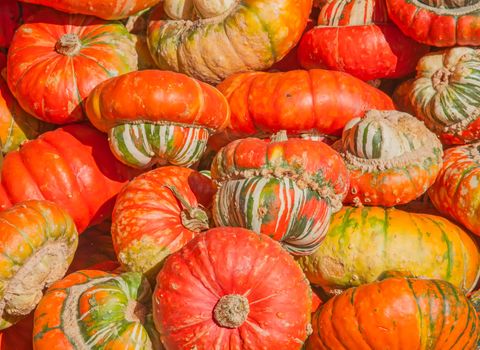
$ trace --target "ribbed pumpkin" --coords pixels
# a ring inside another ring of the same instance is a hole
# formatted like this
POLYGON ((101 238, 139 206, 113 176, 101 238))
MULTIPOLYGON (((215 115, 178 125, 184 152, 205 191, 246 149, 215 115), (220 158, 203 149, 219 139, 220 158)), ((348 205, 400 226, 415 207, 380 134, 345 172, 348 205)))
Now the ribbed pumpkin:
POLYGON ((299 258, 298 261, 311 283, 320 287, 329 294, 335 294, 348 288, 375 281, 382 273, 390 271, 402 271, 417 277, 441 279, 449 282, 466 292, 471 291, 475 286, 479 277, 480 259, 479 252, 473 240, 460 228, 442 217, 424 214, 409 213, 396 209, 388 209, 377 207, 365 207, 361 208, 345 207, 333 216, 329 230, 323 243, 312 255, 299 258))
POLYGON ((68 13, 90 15, 110 20, 126 18, 158 3, 161 0, 132 0, 128 1, 118 0, 90 0, 86 1, 68 0, 17 0, 23 2, 47 6, 68 13))
POLYGON ((442 165, 442 146, 436 135, 427 129, 422 122, 408 114, 395 111, 381 111, 373 110, 366 113, 364 118, 351 120, 344 129, 342 139, 333 147, 340 152, 344 159, 350 174, 350 190, 344 202, 359 205, 369 205, 392 206, 408 203, 422 195, 433 183, 442 165))
POLYGON ((179 167, 167 166, 149 172, 139 176, 127 185, 118 196, 112 218, 112 237, 119 260, 125 268, 155 277, 161 265, 166 257, 181 248, 199 232, 207 230, 209 226, 209 216, 206 209, 210 207, 215 191, 215 187, 210 179, 194 170, 179 167))
POLYGON ((166 349, 226 349, 245 350, 249 349, 264 350, 277 349, 288 350, 301 348, 310 331, 311 291, 308 283, 299 267, 288 253, 283 250, 279 244, 269 238, 241 228, 217 228, 199 234, 182 249, 169 257, 157 277, 157 285, 153 297, 154 321, 166 349))
POLYGON ((69 275, 51 286, 47 291, 35 311, 34 319, 33 340, 34 350, 101 349, 121 350, 126 349, 139 349, 146 350, 161 349, 159 341, 153 323, 151 311, 151 289, 146 279, 141 274, 131 272, 117 275, 95 270, 83 270, 69 275))
POLYGON ((480 3, 475 0, 387 0, 389 18, 407 35, 419 42, 440 47, 446 47, 460 45, 475 46, 480 45, 480 3))
POLYGON ((412 109, 417 117, 424 121, 427 126, 439 136, 444 144, 462 144, 480 140, 480 120, 479 116, 480 102, 480 50, 458 47, 443 51, 431 53, 422 58, 417 65, 417 74, 413 82, 404 84, 402 93, 397 93, 397 98, 401 96, 402 105, 412 109))
POLYGON ((44 199, 53 201, 65 209, 74 219, 77 229, 81 233, 89 226, 100 222, 110 216, 113 205, 114 198, 126 182, 135 176, 136 172, 117 161, 109 150, 107 139, 99 132, 93 128, 85 125, 72 125, 42 134, 38 139, 27 142, 17 151, 11 152, 5 157, 1 173, 0 200, 0 209, 5 209, 16 203, 31 199, 44 199))
POLYGON ((428 280, 397 277, 353 288, 331 299, 314 314, 312 323, 313 333, 308 340, 306 350, 322 350, 333 349, 354 350, 363 349, 374 350, 397 349, 423 349, 427 350, 442 349, 463 350, 475 348, 478 336, 479 321, 473 306, 459 290, 447 282, 439 280, 428 280))
POLYGON ((111 150, 118 159, 129 166, 140 168, 147 168, 156 163, 163 165, 170 163, 174 165, 189 166, 199 160, 204 151, 210 134, 221 131, 228 125, 230 113, 228 103, 222 94, 211 86, 179 73, 155 70, 134 72, 108 80, 97 86, 91 93, 86 102, 86 113, 93 125, 103 132, 108 132, 111 150))
POLYGON ((26 201, 0 213, 0 329, 5 329, 32 311, 40 300, 44 287, 62 278, 73 258, 78 242, 78 235, 72 218, 63 210, 53 203, 45 201, 26 201))
POLYGON ((308 255, 316 249, 326 234, 332 212, 338 211, 347 192, 349 183, 347 170, 340 155, 322 142, 298 139, 288 139, 279 133, 271 141, 252 138, 237 140, 225 147, 216 155, 211 168, 212 177, 219 185, 219 189, 214 198, 213 217, 217 226, 232 226, 246 228, 269 236, 281 242, 285 249, 296 255, 308 255))
POLYGON ((444 160, 444 164, 435 183, 429 191, 429 195, 434 205, 440 212, 453 218, 462 224, 478 236, 480 233, 480 143, 475 143, 470 145, 459 146, 446 150, 444 160))
POLYGON ((31 21, 18 29, 12 41, 8 54, 7 78, 10 89, 24 110, 39 119, 56 124, 65 124, 83 119, 82 105, 83 101, 97 84, 109 78, 137 69, 137 56, 132 38, 124 26, 120 23, 108 22, 93 17, 63 14, 47 8, 32 16, 31 21))
POLYGON ((295 46, 305 29, 312 5, 312 0, 166 0, 158 6, 152 15, 148 30, 148 40, 151 53, 158 66, 162 69, 185 73, 195 78, 212 83, 217 83, 234 73, 267 69, 280 60, 295 46))
POLYGON ((345 73, 318 69, 307 71, 299 70, 281 73, 269 73, 259 72, 239 74, 230 77, 218 85, 218 89, 226 96, 232 111, 230 125, 226 132, 225 139, 233 139, 248 136, 259 136, 271 134, 285 129, 289 134, 297 134, 308 133, 340 136, 343 128, 351 119, 362 116, 369 109, 394 109, 393 102, 387 95, 362 81, 345 73))
POLYGON ((385 0, 333 0, 325 5, 322 9, 318 21, 318 26, 308 32, 303 36, 298 49, 299 60, 302 66, 307 69, 324 68, 346 72, 363 80, 370 80, 382 78, 398 78, 406 75, 414 71, 417 61, 429 50, 428 46, 420 44, 403 34, 388 18, 385 0))

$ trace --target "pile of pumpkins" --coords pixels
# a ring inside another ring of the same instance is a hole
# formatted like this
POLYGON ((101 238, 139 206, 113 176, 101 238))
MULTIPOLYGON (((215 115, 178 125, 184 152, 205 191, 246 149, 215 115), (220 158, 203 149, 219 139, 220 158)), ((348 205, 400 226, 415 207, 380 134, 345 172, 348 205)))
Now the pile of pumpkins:
POLYGON ((0 151, 0 350, 144 350, 296 350, 459 350, 480 349, 480 292, 476 292, 480 274, 480 114, 480 42, 480 0, 0 0, 0 151))

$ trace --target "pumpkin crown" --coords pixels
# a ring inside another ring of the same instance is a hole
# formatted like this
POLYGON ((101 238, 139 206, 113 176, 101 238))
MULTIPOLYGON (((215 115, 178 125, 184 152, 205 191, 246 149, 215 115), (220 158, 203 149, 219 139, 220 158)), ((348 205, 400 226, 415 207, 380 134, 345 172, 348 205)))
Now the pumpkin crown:
POLYGON ((63 35, 57 42, 55 46, 55 50, 60 54, 68 56, 76 56, 80 50, 82 45, 80 39, 77 34, 73 33, 69 33, 63 35))
POLYGON ((163 5, 165 13, 172 19, 180 19, 211 18, 223 15, 225 12, 229 12, 230 9, 238 4, 239 0, 199 0, 187 1, 169 0, 165 0, 163 5))
POLYGON ((246 320, 250 310, 249 302, 247 298, 241 295, 235 294, 230 294, 224 296, 220 298, 214 309, 214 318, 217 323, 221 326, 227 328, 237 328, 241 326, 246 320))

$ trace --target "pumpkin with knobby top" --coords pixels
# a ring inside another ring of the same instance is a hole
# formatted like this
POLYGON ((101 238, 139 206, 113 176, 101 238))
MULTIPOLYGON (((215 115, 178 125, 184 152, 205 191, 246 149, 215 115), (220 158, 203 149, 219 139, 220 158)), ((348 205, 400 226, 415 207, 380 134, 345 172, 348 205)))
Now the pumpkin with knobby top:
POLYGON ((34 350, 94 349, 129 350, 139 349, 146 350, 162 349, 152 319, 151 289, 149 283, 141 274, 130 272, 118 275, 96 270, 82 270, 69 275, 49 288, 40 302, 34 314, 33 344, 34 350))
POLYGON ((389 18, 399 27, 404 34, 411 37, 418 42, 440 47, 446 47, 459 45, 474 46, 480 45, 480 3, 476 0, 387 0, 389 18))
POLYGON ((370 207, 357 208, 345 207, 339 212, 334 214, 326 238, 317 250, 310 255, 297 259, 311 283, 320 287, 329 294, 337 294, 348 288, 375 281, 382 273, 390 271, 403 271, 413 276, 446 280, 465 292, 471 291, 479 280, 480 254, 476 244, 465 231, 442 217, 432 215, 411 213, 392 208, 370 207))
POLYGON ((29 23, 22 25, 15 34, 8 53, 7 81, 11 91, 24 110, 39 119, 56 124, 66 124, 83 119, 83 101, 95 86, 108 78, 123 74, 137 69, 137 56, 133 40, 124 26, 120 23, 108 22, 93 17, 63 14, 49 9, 44 9, 31 17, 29 23))
POLYGON ((429 50, 428 46, 420 44, 403 34, 388 18, 385 0, 333 0, 323 7, 319 16, 318 25, 303 36, 298 49, 299 60, 303 68, 326 68, 346 72, 363 80, 370 80, 382 78, 399 78, 409 74, 414 71, 417 61, 429 50))
POLYGON ((128 184, 118 195, 112 217, 112 238, 119 260, 126 269, 144 273, 154 278, 166 257, 172 253, 177 251, 200 232, 208 230, 210 225, 208 211, 215 191, 215 187, 210 179, 196 171, 180 167, 168 166, 153 170, 138 177, 128 184))
POLYGON ((445 150, 444 164, 434 184, 428 192, 433 204, 440 212, 453 218, 477 235, 480 235, 480 143, 476 143, 468 145, 459 146, 445 150))
POLYGON ((417 74, 414 80, 406 82, 397 89, 396 99, 400 102, 398 107, 409 110, 413 110, 415 116, 424 121, 427 127, 438 135, 443 143, 449 145, 470 143, 480 140, 480 50, 464 47, 456 47, 444 51, 434 52, 422 57, 417 66, 417 74))
POLYGON ((78 232, 82 232, 89 226, 99 223, 110 216, 114 202, 114 198, 124 185, 138 173, 118 162, 110 151, 106 137, 93 128, 86 125, 70 125, 45 133, 35 140, 25 142, 18 151, 11 152, 6 155, 1 171, 0 190, 0 209, 5 209, 16 203, 31 199, 44 199, 53 201, 65 209, 74 219, 78 232))
POLYGON ((312 6, 312 0, 165 0, 152 13, 148 31, 148 40, 150 51, 159 68, 185 73, 200 80, 212 83, 218 83, 234 73, 267 69, 280 60, 296 45, 306 26, 312 6))
POLYGON ((156 327, 166 349, 255 349, 262 350, 279 349, 286 350, 301 349, 310 331, 310 315, 312 304, 311 289, 300 268, 293 259, 278 243, 267 237, 241 228, 215 228, 204 233, 200 233, 183 248, 169 257, 157 277, 157 283, 153 298, 154 318, 156 327))
POLYGON ((307 342, 306 350, 317 350, 338 349, 349 350, 422 349, 429 350, 440 349, 463 350, 475 348, 478 336, 479 319, 471 302, 456 288, 447 282, 439 280, 395 277, 349 289, 342 294, 336 296, 323 305, 314 315, 312 320, 313 332, 307 342))
POLYGON ((339 151, 344 159, 350 174, 350 190, 344 202, 359 205, 366 205, 393 206, 408 203, 422 195, 433 183, 442 165, 442 145, 434 133, 427 129, 424 124, 409 114, 395 111, 381 111, 373 110, 366 113, 362 119, 358 118, 350 121, 344 129, 342 139, 332 146, 339 151))
POLYGON ((219 183, 219 189, 214 198, 213 217, 217 226, 232 226, 246 228, 269 236, 281 242, 285 249, 296 255, 307 255, 313 252, 322 241, 328 229, 332 212, 338 211, 347 192, 349 183, 347 170, 341 156, 328 146, 319 141, 296 139, 288 139, 280 132, 271 141, 252 138, 243 139, 232 142, 221 150, 214 159, 211 170, 212 179, 219 183))
POLYGON ((156 4, 162 0, 131 0, 127 1, 119 0, 90 0, 86 1, 68 0, 18 0, 22 2, 41 5, 54 8, 63 12, 78 14, 90 15, 109 20, 126 18, 156 4))
POLYGON ((5 329, 34 310, 41 298, 44 287, 62 278, 73 258, 78 242, 78 235, 72 218, 62 209, 53 203, 45 201, 26 201, 0 213, 0 329, 5 329))
POLYGON ((147 168, 155 164, 163 165, 168 164, 183 166, 189 166, 199 160, 203 153, 210 135, 223 130, 228 124, 230 111, 227 101, 219 91, 211 86, 179 73, 155 70, 146 70, 131 73, 105 81, 92 91, 86 102, 86 112, 89 119, 96 128, 109 134, 110 148, 117 158, 127 165, 138 168, 147 168))

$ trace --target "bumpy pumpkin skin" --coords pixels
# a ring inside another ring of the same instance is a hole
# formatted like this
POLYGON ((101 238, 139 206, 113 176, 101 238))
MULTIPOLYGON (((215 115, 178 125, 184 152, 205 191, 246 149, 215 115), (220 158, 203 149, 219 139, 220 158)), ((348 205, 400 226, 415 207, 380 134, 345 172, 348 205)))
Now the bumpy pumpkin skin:
POLYGON ((42 292, 45 287, 62 278, 73 258, 78 242, 78 235, 72 218, 63 210, 55 204, 45 201, 26 201, 0 213, 0 267, 0 329, 6 329, 18 320, 27 315, 34 309, 42 296, 42 292))
POLYGON ((219 189, 214 199, 213 216, 216 226, 228 226, 243 227, 268 236, 281 242, 286 249, 293 254, 306 255, 314 251, 322 241, 328 229, 331 213, 339 210, 348 189, 348 174, 344 163, 339 154, 326 145, 318 141, 297 139, 268 141, 253 138, 234 141, 222 149, 215 157, 211 169, 213 178, 219 185, 219 189))
POLYGON ((298 42, 306 26, 312 6, 312 0, 226 0, 222 1, 202 0, 167 0, 160 4, 152 14, 148 30, 148 41, 151 53, 159 68, 185 73, 200 80, 212 83, 218 83, 232 74, 242 72, 268 69, 276 62, 280 61, 298 42))
POLYGON ((99 0, 87 1, 65 0, 18 0, 27 3, 36 4, 54 8, 60 11, 75 14, 81 14, 94 16, 109 20, 126 18, 142 10, 152 6, 159 2, 161 0, 136 0, 127 2, 119 0, 99 0))
POLYGON ((433 183, 442 165, 442 145, 434 133, 427 129, 423 123, 409 114, 395 111, 379 111, 373 110, 366 113, 364 117, 352 120, 348 123, 343 132, 342 140, 332 146, 338 150, 344 159, 350 174, 350 190, 343 203, 359 205, 375 205, 389 207, 408 203, 424 194, 433 183))
POLYGON ((167 349, 230 349, 234 350, 253 349, 263 350, 276 349, 288 350, 301 348, 308 334, 312 299, 310 287, 301 270, 288 253, 283 250, 279 244, 269 238, 241 228, 215 228, 204 233, 200 233, 181 250, 169 257, 157 277, 157 286, 153 295, 154 318, 156 327, 167 349))
POLYGON ((311 283, 320 287, 329 294, 334 294, 348 288, 375 281, 382 273, 390 271, 403 271, 417 277, 432 278, 448 281, 465 292, 471 291, 475 286, 479 277, 480 255, 474 242, 465 231, 442 217, 424 214, 409 213, 400 210, 375 207, 356 208, 352 207, 344 207, 341 211, 333 215, 329 230, 321 246, 310 256, 300 257, 298 261, 311 283))
POLYGON ((146 274, 155 277, 165 258, 169 255, 177 251, 200 232, 208 229, 210 225, 208 212, 216 189, 211 179, 191 169, 171 166, 167 166, 153 170, 138 177, 128 184, 118 195, 112 217, 112 237, 119 260, 126 269, 146 274))
POLYGON ((459 290, 447 282, 439 280, 428 280, 396 277, 350 289, 331 299, 314 314, 312 322, 313 332, 307 342, 306 350, 322 350, 333 349, 356 350, 412 349, 451 349, 455 350, 474 349, 477 343, 479 322, 478 317, 473 306, 459 290))
POLYGON ((96 349, 128 350, 143 349, 147 350, 162 349, 153 322, 151 311, 151 290, 147 281, 141 274, 132 272, 116 275, 96 270, 83 270, 72 274, 52 285, 47 291, 35 311, 34 318, 33 340, 34 350, 51 350, 96 349))
POLYGON ((429 191, 429 195, 434 205, 440 212, 453 218, 480 237, 480 205, 479 201, 480 197, 480 143, 473 143, 475 144, 454 147, 445 151, 444 164, 436 181, 429 191))
POLYGON ((110 215, 114 204, 114 198, 124 185, 128 181, 139 173, 125 166, 116 160, 110 151, 106 137, 101 133, 93 128, 86 125, 71 125, 42 134, 38 139, 26 142, 18 151, 8 153, 4 160, 1 175, 0 198, 0 209, 5 209, 19 202, 32 199, 44 199, 53 201, 66 210, 74 219, 78 232, 82 232, 88 227, 101 222, 110 215))
POLYGON ((226 99, 218 90, 211 86, 179 73, 155 70, 146 71, 134 72, 110 79, 95 87, 86 101, 86 113, 93 125, 103 132, 108 132, 111 150, 118 159, 127 165, 138 168, 148 168, 157 162, 161 165, 170 164, 188 167, 198 161, 204 152, 209 135, 221 131, 229 124, 230 110, 226 99))
POLYGON ((426 126, 436 133, 444 144, 451 145, 470 143, 480 140, 480 120, 479 116, 480 102, 480 85, 478 81, 480 74, 480 51, 471 48, 461 47, 456 47, 444 51, 434 52, 423 57, 417 65, 417 74, 412 84, 407 82, 399 96, 407 108, 412 108, 416 116, 425 122, 426 126))
POLYGON ((24 110, 39 119, 56 124, 64 124, 83 120, 82 102, 95 86, 108 78, 126 73, 137 69, 137 56, 133 40, 124 26, 120 23, 108 22, 93 17, 63 14, 49 9, 45 9, 33 15, 29 23, 23 25, 17 30, 8 53, 7 81, 11 91, 24 110))

